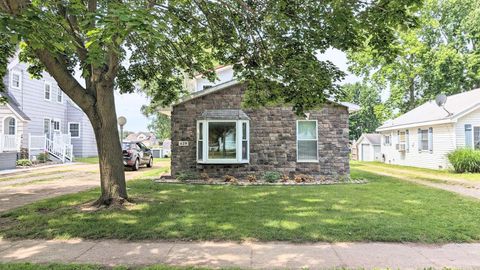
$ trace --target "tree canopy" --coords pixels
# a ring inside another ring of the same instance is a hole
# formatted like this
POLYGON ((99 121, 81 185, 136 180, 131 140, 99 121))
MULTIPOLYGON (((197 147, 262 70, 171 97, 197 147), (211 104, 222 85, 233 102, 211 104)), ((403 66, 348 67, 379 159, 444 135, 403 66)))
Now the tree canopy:
POLYGON ((480 52, 478 46, 480 34, 480 0, 426 0, 423 6, 419 11, 419 20, 418 27, 398 30, 396 35, 398 40, 392 45, 398 53, 394 61, 383 57, 375 57, 375 48, 369 45, 362 51, 350 51, 349 56, 353 65, 351 70, 358 75, 364 76, 371 82, 390 88, 391 95, 388 101, 391 107, 400 109, 400 112, 405 112, 414 108, 424 102, 432 99, 439 93, 453 94, 469 90, 480 86, 480 52))

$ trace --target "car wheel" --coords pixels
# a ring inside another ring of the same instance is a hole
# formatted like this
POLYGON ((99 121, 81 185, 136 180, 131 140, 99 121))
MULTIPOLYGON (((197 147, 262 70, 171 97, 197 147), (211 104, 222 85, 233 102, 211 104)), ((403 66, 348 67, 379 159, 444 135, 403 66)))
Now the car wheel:
POLYGON ((150 168, 153 166, 153 160, 152 156, 149 160, 148 164, 147 162, 147 167, 150 168))
POLYGON ((132 166, 132 170, 135 171, 137 171, 139 168, 139 161, 140 160, 136 159, 134 165, 132 166))

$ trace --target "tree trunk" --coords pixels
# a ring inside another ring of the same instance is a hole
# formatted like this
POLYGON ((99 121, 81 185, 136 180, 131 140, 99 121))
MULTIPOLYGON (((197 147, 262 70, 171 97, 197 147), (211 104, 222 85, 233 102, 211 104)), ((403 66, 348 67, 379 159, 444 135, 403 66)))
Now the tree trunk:
POLYGON ((126 188, 122 151, 117 126, 117 120, 115 108, 113 84, 97 85, 97 101, 92 111, 87 114, 92 124, 95 134, 98 152, 101 181, 101 196, 94 205, 100 206, 103 205, 114 205, 123 204, 128 198, 126 188))

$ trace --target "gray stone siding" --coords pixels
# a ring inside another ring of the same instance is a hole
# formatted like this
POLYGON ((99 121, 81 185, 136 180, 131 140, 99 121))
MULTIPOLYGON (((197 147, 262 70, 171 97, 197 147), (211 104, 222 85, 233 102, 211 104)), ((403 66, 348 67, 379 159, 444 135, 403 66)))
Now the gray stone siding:
POLYGON ((348 111, 346 107, 332 104, 326 104, 317 110, 309 111, 311 120, 318 120, 318 151, 319 161, 314 163, 297 163, 296 158, 296 120, 304 119, 295 115, 290 107, 272 107, 256 109, 248 108, 242 108, 242 102, 244 86, 238 84, 233 86, 174 105, 172 113, 172 176, 174 177, 181 172, 206 172, 211 177, 221 177, 226 174, 241 177, 251 174, 261 175, 266 171, 277 171, 292 176, 296 174, 310 174, 318 177, 335 178, 349 175, 348 120, 348 111), (250 164, 237 164, 233 165, 225 164, 198 164, 196 160, 196 120, 206 110, 219 110, 221 109, 242 109, 250 118, 250 164), (179 141, 188 141, 188 146, 179 146, 179 141))

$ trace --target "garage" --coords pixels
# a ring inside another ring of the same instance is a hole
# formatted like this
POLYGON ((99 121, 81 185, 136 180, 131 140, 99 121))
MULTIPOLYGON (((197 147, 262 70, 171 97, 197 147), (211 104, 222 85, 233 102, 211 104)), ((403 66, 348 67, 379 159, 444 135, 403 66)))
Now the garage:
POLYGON ((362 134, 362 136, 356 141, 355 146, 358 152, 357 155, 359 161, 381 161, 381 152, 380 148, 381 140, 381 134, 362 134))

